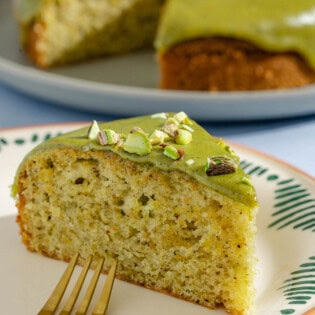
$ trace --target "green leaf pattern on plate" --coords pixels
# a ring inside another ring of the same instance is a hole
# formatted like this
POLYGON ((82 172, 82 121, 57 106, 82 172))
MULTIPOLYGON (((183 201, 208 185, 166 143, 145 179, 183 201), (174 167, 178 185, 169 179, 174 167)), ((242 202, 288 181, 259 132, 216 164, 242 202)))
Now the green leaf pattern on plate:
POLYGON ((13 144, 18 146, 23 145, 29 143, 33 143, 35 144, 49 139, 55 136, 57 136, 61 134, 61 132, 54 133, 54 134, 50 132, 47 132, 43 134, 38 133, 34 133, 30 136, 25 138, 26 137, 19 137, 12 139, 7 138, 5 137, 1 137, 0 140, 0 152, 5 149, 8 145, 12 145, 13 144))
POLYGON ((279 175, 275 174, 269 174, 269 170, 263 167, 254 165, 252 162, 242 161, 241 166, 247 174, 259 176, 266 175, 267 181, 274 181, 276 185, 275 192, 274 190, 275 196, 274 211, 272 214, 273 219, 268 228, 276 228, 279 230, 289 226, 295 229, 310 230, 311 232, 315 232, 315 198, 310 191, 297 182, 293 178, 289 179, 281 179, 279 175))
POLYGON ((275 212, 271 215, 276 219, 269 225, 269 228, 275 227, 280 229, 291 226, 295 229, 309 230, 315 233, 315 199, 309 190, 304 188, 292 179, 283 182, 279 182, 276 190, 275 191, 275 201, 274 208, 275 212))
MULTIPOLYGON (((271 173, 267 167, 258 166, 251 162, 243 160, 241 165, 245 172, 252 176, 266 176, 266 179, 275 183, 273 212, 271 216, 273 220, 268 226, 268 228, 275 228, 279 230, 290 227, 294 230, 298 229, 305 231, 315 232, 315 198, 309 190, 304 187, 293 178, 285 179, 281 179, 279 175, 271 173)), ((279 288, 282 292, 289 306, 292 305, 306 305, 315 295, 315 256, 310 256, 308 261, 300 265, 298 269, 290 273, 287 280, 284 281, 283 286, 279 288)), ((287 307, 279 311, 282 315, 294 314, 297 310, 291 307, 287 307)))
MULTIPOLYGON (((315 294, 315 256, 311 256, 307 262, 300 265, 296 271, 291 272, 290 277, 285 282, 284 280, 284 285, 280 288, 282 291, 289 305, 298 305, 305 304, 310 301, 315 294)), ((280 311, 281 314, 291 314, 295 313, 295 309, 288 308, 280 311)))

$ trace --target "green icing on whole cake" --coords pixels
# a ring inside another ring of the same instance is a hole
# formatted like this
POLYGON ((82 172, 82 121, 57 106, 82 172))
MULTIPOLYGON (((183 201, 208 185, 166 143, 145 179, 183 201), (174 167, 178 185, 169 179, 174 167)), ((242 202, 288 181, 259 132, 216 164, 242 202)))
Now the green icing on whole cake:
MULTIPOLYGON (((100 145, 98 141, 89 139, 88 134, 89 127, 83 128, 54 138, 42 143, 27 155, 21 164, 20 169, 23 167, 23 163, 39 152, 56 148, 63 148, 68 147, 81 150, 109 150, 115 152, 123 158, 139 163, 148 163, 159 168, 159 169, 168 171, 173 170, 181 171, 187 174, 218 192, 240 202, 250 206, 257 206, 255 189, 250 183, 247 176, 243 171, 239 165, 239 159, 231 149, 220 139, 212 136, 198 124, 192 121, 192 141, 188 144, 180 145, 173 142, 170 144, 176 148, 184 151, 183 157, 178 160, 173 160, 163 154, 163 146, 157 145, 153 145, 150 153, 142 156, 124 151, 122 147, 117 148, 117 145, 100 145), (206 174, 205 166, 208 158, 214 157, 224 157, 233 161, 236 165, 236 171, 229 174, 210 176, 206 174), (194 161, 191 166, 187 161, 194 161)), ((101 130, 108 129, 114 130, 115 132, 126 136, 135 127, 139 127, 146 133, 150 135, 153 131, 161 128, 165 122, 165 118, 150 116, 142 116, 138 117, 98 124, 101 130)), ((13 185, 13 192, 15 191, 16 185, 13 185)), ((16 180, 18 179, 18 170, 16 180)))
POLYGON ((191 39, 218 36, 235 38, 247 40, 264 49, 277 52, 288 51, 294 51, 301 54, 309 63, 315 69, 315 4, 314 0, 227 0, 170 0, 167 5, 161 18, 159 31, 155 42, 158 50, 163 51, 171 46, 191 39))
MULTIPOLYGON (((214 36, 222 36, 247 40, 264 49, 277 52, 294 51, 303 56, 314 69, 315 67, 315 4, 313 0, 238 0, 194 0, 168 0, 161 17, 160 24, 155 42, 156 48, 161 51, 181 42, 197 38, 202 38, 214 36)), ((27 24, 38 14, 45 0, 18 0, 16 7, 17 14, 21 22, 27 24)))
POLYGON ((18 19, 22 22, 27 23, 31 21, 38 13, 44 1, 42 0, 17 0, 16 2, 15 9, 17 13, 18 19))

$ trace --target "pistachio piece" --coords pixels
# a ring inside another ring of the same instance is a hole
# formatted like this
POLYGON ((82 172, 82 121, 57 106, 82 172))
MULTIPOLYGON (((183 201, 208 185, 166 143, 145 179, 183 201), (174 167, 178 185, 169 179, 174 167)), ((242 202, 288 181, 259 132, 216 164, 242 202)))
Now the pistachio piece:
POLYGON ((139 127, 133 127, 130 132, 130 133, 139 132, 137 131, 144 133, 143 129, 139 127))
POLYGON ((186 161, 185 164, 189 166, 193 165, 195 162, 193 159, 190 159, 186 161))
POLYGON ((165 132, 167 134, 171 137, 175 137, 176 133, 177 129, 178 131, 178 126, 177 124, 168 122, 169 123, 164 124, 162 128, 161 127, 161 131, 165 132))
POLYGON ((97 138, 99 143, 99 144, 103 145, 107 145, 108 143, 108 141, 106 135, 104 131, 100 131, 98 134, 97 138))
POLYGON ((92 140, 96 140, 99 132, 100 131, 98 123, 94 120, 93 121, 91 125, 88 130, 88 139, 92 140))
POLYGON ((191 121, 185 112, 182 111, 177 113, 172 117, 176 120, 181 124, 185 124, 190 125, 193 123, 191 121))
POLYGON ((98 140, 101 145, 106 145, 117 144, 117 143, 119 140, 120 136, 113 130, 109 129, 105 129, 105 130, 99 132, 98 135, 98 140))
POLYGON ((173 124, 177 126, 181 123, 176 119, 173 117, 168 117, 170 118, 166 118, 168 119, 166 120, 164 125, 168 125, 173 124))
POLYGON ((248 186, 252 186, 252 184, 249 178, 245 176, 243 178, 242 176, 241 183, 242 183, 248 186))
POLYGON ((164 112, 160 112, 162 113, 156 113, 151 115, 151 119, 152 118, 156 119, 155 118, 167 119, 167 114, 164 112))
POLYGON ((108 143, 111 144, 116 144, 119 140, 120 136, 113 130, 109 129, 105 129, 105 133, 108 139, 108 143))
POLYGON ((152 148, 150 141, 147 135, 141 130, 134 130, 134 129, 128 134, 127 138, 122 147, 125 151, 130 153, 134 153, 138 155, 146 155, 150 153, 152 148))
POLYGON ((172 117, 175 119, 180 123, 181 123, 186 119, 188 118, 187 114, 184 112, 182 111, 177 113, 172 117))
POLYGON ((171 145, 168 145, 164 147, 164 149, 163 154, 168 157, 174 160, 177 160, 181 158, 183 154, 184 153, 178 152, 180 151, 175 148, 175 147, 171 145))
POLYGON ((164 143, 164 141, 169 139, 169 135, 164 132, 156 129, 156 131, 155 129, 151 135, 150 135, 149 139, 152 145, 158 145, 164 143))
POLYGON ((179 129, 175 132, 175 136, 174 138, 176 143, 184 145, 190 143, 192 140, 192 136, 191 132, 188 131, 184 129, 179 129))
POLYGON ((209 176, 213 176, 227 174, 233 173, 235 172, 237 168, 236 163, 231 159, 223 156, 219 156, 217 157, 212 157, 207 159, 207 162, 205 168, 206 174, 209 176))
POLYGON ((183 124, 182 123, 181 128, 186 130, 192 133, 194 132, 194 129, 189 126, 185 124, 183 124))

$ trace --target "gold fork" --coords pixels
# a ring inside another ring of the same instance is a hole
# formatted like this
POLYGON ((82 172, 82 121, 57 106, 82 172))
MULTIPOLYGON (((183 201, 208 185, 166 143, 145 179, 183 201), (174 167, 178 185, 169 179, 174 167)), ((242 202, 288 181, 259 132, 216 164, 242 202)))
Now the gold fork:
MULTIPOLYGON (((76 265, 79 255, 77 253, 71 260, 67 268, 55 288, 48 300, 38 314, 39 315, 50 315, 55 314, 57 308, 64 294, 76 265)), ((95 315, 104 315, 107 309, 112 289, 118 262, 115 260, 112 264, 105 283, 97 303, 92 314, 95 315)), ((64 315, 70 314, 74 306, 82 287, 93 258, 91 255, 86 261, 75 285, 63 309, 59 314, 64 315)), ((85 295, 76 313, 78 315, 84 315, 87 311, 95 290, 104 262, 104 258, 101 258, 97 264, 92 278, 85 295)))

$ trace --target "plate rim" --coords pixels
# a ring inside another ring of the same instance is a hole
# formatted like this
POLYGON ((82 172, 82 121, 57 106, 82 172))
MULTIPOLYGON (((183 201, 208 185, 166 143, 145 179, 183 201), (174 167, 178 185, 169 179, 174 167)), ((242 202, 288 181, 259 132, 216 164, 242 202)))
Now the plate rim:
MULTIPOLYGON (((310 92, 311 95, 315 95, 315 83, 309 85, 287 89, 267 90, 243 91, 227 91, 210 93, 206 91, 189 91, 167 90, 161 90, 157 88, 150 88, 116 84, 110 83, 104 83, 78 78, 70 77, 61 74, 50 72, 34 67, 21 64, 7 59, 0 55, 0 73, 2 72, 7 74, 12 71, 15 75, 20 77, 25 76, 33 77, 37 80, 44 80, 49 83, 58 83, 55 85, 70 87, 77 86, 83 89, 95 90, 93 92, 105 92, 115 93, 119 92, 123 89, 125 93, 131 96, 140 92, 146 96, 165 98, 187 98, 187 97, 196 99, 207 100, 210 98, 216 100, 233 99, 237 98, 242 99, 245 97, 252 100, 263 97, 267 99, 272 99, 280 97, 281 99, 283 93, 284 93, 291 97, 296 96, 298 97, 303 95, 305 91, 310 92)), ((7 80, 2 78, 5 83, 7 80)))

